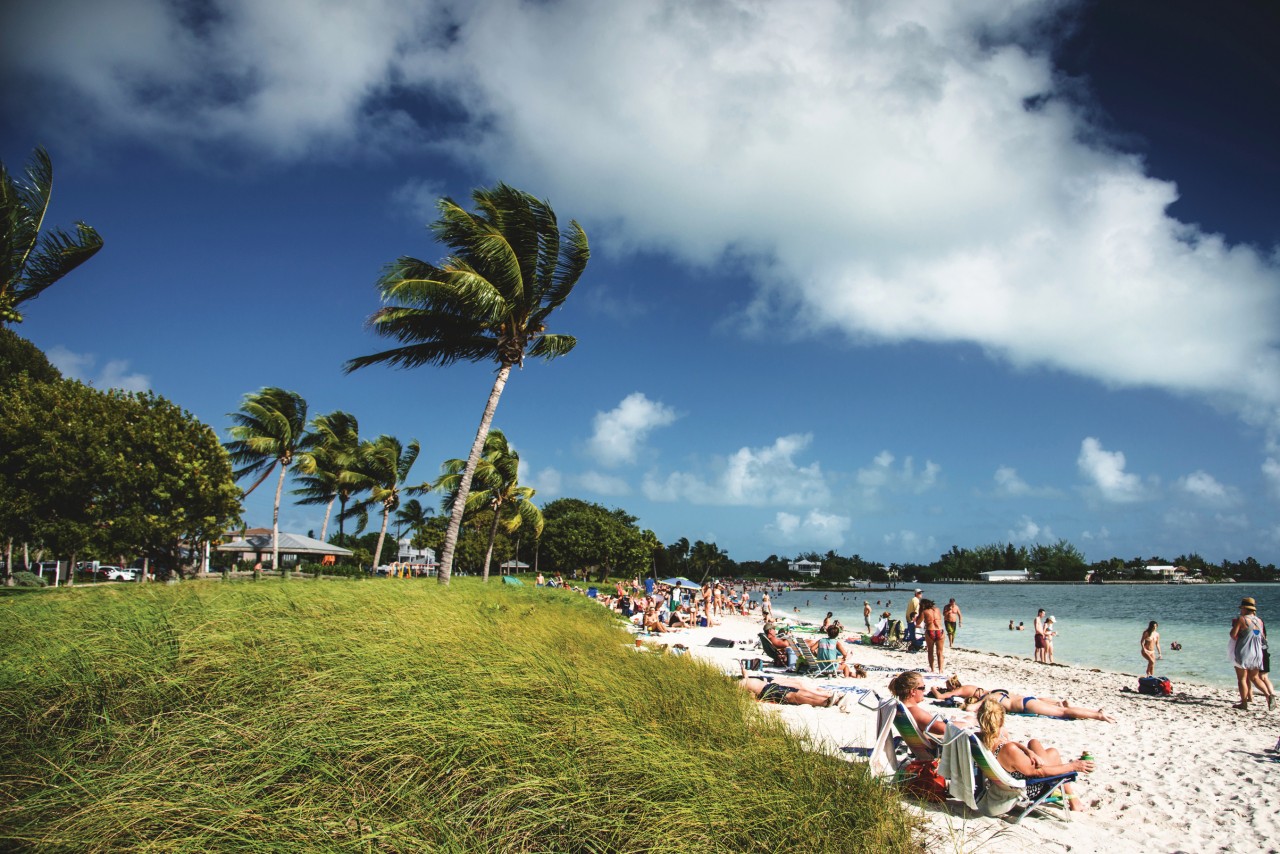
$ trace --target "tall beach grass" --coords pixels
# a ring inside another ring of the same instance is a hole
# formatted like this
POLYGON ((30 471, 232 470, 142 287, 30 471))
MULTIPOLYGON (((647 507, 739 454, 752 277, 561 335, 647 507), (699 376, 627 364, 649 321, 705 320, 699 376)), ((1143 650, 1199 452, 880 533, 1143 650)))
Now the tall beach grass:
POLYGON ((915 829, 896 796, 867 777, 861 767, 817 752, 789 732, 721 674, 686 657, 637 653, 611 613, 575 593, 457 579, 450 585, 388 579, 383 581, 187 582, 180 585, 105 585, 0 598, 0 848, 22 850, 475 852, 902 851, 917 848, 915 829))

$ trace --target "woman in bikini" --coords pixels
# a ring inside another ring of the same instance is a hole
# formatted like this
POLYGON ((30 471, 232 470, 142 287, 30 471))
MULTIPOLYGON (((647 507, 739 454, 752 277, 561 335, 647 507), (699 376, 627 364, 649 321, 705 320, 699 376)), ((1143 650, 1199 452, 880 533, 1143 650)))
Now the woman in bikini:
MULTIPOLYGON (((921 732, 937 736, 945 735, 947 719, 920 706, 920 702, 926 697, 923 675, 916 671, 905 671, 900 673, 891 680, 888 687, 907 710, 921 732)), ((963 726, 973 725, 972 716, 967 714, 958 717, 953 714, 951 720, 963 726)))
MULTIPOLYGON (((1075 772, 1092 772, 1095 766, 1092 761, 1083 759, 1064 762, 1059 751, 1046 745, 1034 738, 1025 744, 1010 739, 1004 729, 1005 709, 993 696, 982 701, 977 713, 977 718, 982 740, 1003 768, 1016 778, 1026 780, 1028 796, 1037 797, 1042 793, 1035 790, 1037 779, 1075 772)), ((1063 790, 1073 811, 1084 812, 1084 806, 1074 793, 1072 783, 1065 783, 1063 790)))
POLYGON ((956 697, 966 700, 964 707, 967 711, 978 706, 989 696, 1000 703, 1006 712, 1037 715, 1055 718, 1097 720, 1114 723, 1114 719, 1104 713, 1102 709, 1095 710, 1071 705, 1065 700, 1046 696, 1038 697, 1019 694, 1003 689, 986 690, 973 685, 960 685, 959 687, 942 692, 935 692, 930 696, 942 700, 956 697))
POLYGON ((1157 629, 1158 625, 1157 621, 1151 621, 1147 629, 1141 635, 1141 653, 1146 662, 1146 676, 1153 676, 1155 672, 1155 664, 1157 657, 1162 657, 1160 646, 1160 637, 1157 629))
POLYGON ((932 599, 924 599, 920 604, 920 610, 916 617, 916 624, 923 627, 930 671, 941 673, 944 668, 944 639, 943 616, 932 599))

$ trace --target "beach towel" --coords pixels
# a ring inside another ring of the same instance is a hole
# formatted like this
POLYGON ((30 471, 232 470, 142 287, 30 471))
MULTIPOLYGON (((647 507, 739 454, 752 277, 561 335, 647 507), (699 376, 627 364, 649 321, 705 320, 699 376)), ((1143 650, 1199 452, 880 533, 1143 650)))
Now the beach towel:
POLYGON ((948 722, 941 747, 938 773, 948 781, 948 791, 951 797, 961 801, 970 809, 977 810, 976 791, 976 782, 973 759, 967 731, 948 722))

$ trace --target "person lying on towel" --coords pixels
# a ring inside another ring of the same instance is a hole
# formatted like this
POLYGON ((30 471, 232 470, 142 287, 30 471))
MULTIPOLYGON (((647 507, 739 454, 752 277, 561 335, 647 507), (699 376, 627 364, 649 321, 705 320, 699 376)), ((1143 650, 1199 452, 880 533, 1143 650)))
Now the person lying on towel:
POLYGON ((998 701, 1007 713, 1032 714, 1049 717, 1071 719, 1096 720, 1114 723, 1114 719, 1104 713, 1102 709, 1092 709, 1070 705, 1068 701, 1053 697, 1025 695, 1003 689, 988 690, 972 685, 961 685, 944 691, 933 690, 930 695, 933 699, 944 700, 956 697, 966 700, 963 707, 968 710, 978 707, 988 696, 998 701))

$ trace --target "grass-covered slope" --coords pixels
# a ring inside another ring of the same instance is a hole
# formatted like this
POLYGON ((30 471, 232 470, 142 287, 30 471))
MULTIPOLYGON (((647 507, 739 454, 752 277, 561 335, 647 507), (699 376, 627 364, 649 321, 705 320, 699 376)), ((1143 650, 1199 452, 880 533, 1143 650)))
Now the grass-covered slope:
POLYGON ((910 827, 896 799, 848 763, 808 751, 723 676, 685 658, 636 653, 612 616, 577 594, 459 579, 447 588, 415 581, 188 582, 181 585, 106 585, 0 598, 0 849, 100 851, 644 851, 901 851, 913 847, 910 827))

